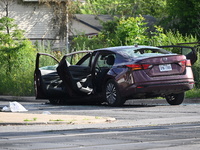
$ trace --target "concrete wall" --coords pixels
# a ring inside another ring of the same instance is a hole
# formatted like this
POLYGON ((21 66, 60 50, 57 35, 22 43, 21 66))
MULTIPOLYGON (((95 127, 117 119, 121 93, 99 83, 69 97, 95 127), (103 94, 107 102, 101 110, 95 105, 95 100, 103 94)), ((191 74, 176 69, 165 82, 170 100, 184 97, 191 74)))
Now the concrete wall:
MULTIPOLYGON (((7 0, 13 2, 9 4, 9 14, 8 16, 15 19, 15 21, 19 28, 25 31, 25 36, 30 39, 43 39, 47 38, 54 39, 59 39, 59 37, 56 37, 58 30, 51 22, 51 20, 53 16, 53 12, 51 8, 46 5, 42 4, 38 4, 40 3, 36 1, 38 0, 7 0)), ((71 33, 69 33, 69 36, 72 36, 82 34, 98 33, 98 31, 76 20, 72 20, 71 33)), ((63 48, 61 49, 66 48, 67 42, 65 41, 54 40, 50 40, 51 44, 53 42, 54 47, 60 49, 60 47, 63 48)), ((0 0, 0 17, 6 16, 5 15, 5 4, 3 4, 0 0)), ((42 46, 47 41, 43 40, 38 40, 36 41, 41 41, 42 46)), ((34 42, 37 40, 32 40, 34 42)))
MULTIPOLYGON (((46 6, 47 5, 42 5, 36 2, 36 3, 25 2, 23 3, 13 2, 9 7, 9 17, 15 19, 16 23, 19 27, 20 29, 25 30, 25 34, 27 38, 55 38, 56 29, 54 29, 51 27, 49 25, 50 22, 52 17, 52 12, 51 8, 46 6)), ((1 11, 3 10, 1 8, 0 17, 5 16, 5 11, 1 11)))

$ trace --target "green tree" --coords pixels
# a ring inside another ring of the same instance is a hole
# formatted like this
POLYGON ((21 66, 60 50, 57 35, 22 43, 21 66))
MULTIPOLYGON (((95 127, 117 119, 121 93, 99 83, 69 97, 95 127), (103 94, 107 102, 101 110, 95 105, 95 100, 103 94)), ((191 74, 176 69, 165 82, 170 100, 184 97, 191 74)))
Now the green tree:
POLYGON ((147 44, 148 39, 148 35, 146 31, 147 27, 145 26, 146 24, 143 17, 139 16, 140 17, 132 17, 124 18, 126 17, 118 18, 117 17, 112 21, 110 21, 103 23, 103 29, 101 33, 96 37, 90 38, 88 38, 82 35, 74 39, 73 42, 74 43, 73 47, 80 47, 77 49, 90 49, 106 47, 115 46, 126 45, 143 44, 147 44))
POLYGON ((169 16, 168 17, 165 21, 166 26, 171 29, 180 31, 180 33, 185 34, 183 35, 190 34, 197 35, 200 39, 200 11, 199 13, 200 7, 200 1, 198 0, 166 0, 167 2, 167 9, 166 9, 169 16))
POLYGON ((130 17, 126 19, 124 18, 121 19, 117 27, 116 34, 118 38, 118 40, 122 42, 122 45, 126 45, 143 44, 147 44, 146 42, 148 37, 147 36, 146 32, 147 27, 145 25, 147 24, 143 21, 146 20, 141 16, 139 17, 130 17))
POLYGON ((84 4, 80 5, 80 12, 84 14, 94 14, 96 15, 100 14, 117 15, 128 15, 135 16, 141 14, 146 15, 159 16, 164 13, 163 9, 164 9, 166 3, 164 2, 167 0, 86 0, 86 2, 84 4))
POLYGON ((162 18, 162 17, 167 15, 165 11, 164 11, 166 8, 166 0, 141 0, 137 1, 137 6, 138 4, 137 10, 138 8, 137 12, 138 14, 147 15, 151 15, 157 18, 162 18))
POLYGON ((6 17, 2 17, 0 20, 0 70, 1 68, 0 77, 1 78, 0 83, 1 87, 0 88, 0 93, 3 94, 14 93, 16 94, 33 93, 33 75, 35 56, 35 51, 33 47, 31 42, 24 37, 23 32, 22 30, 18 29, 17 25, 15 24, 14 23, 14 19, 6 17), (28 90, 25 93, 24 90, 28 90))

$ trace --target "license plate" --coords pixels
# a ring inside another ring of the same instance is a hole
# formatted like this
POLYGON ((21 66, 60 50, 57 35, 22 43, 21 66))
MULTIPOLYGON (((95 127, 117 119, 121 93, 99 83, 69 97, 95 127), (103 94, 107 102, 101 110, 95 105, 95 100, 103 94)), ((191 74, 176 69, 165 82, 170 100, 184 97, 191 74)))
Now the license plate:
POLYGON ((159 68, 161 72, 167 71, 171 71, 172 69, 171 64, 166 64, 162 65, 159 65, 159 68))

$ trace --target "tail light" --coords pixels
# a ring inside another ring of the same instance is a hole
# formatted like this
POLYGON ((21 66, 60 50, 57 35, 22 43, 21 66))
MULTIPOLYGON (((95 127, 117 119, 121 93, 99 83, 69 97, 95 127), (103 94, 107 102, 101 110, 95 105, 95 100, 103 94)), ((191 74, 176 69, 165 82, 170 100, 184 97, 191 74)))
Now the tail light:
POLYGON ((186 64, 186 60, 183 60, 178 63, 180 66, 185 66, 186 64))
POLYGON ((191 66, 191 61, 189 60, 183 60, 179 62, 179 65, 182 66, 191 66))
POLYGON ((128 67, 132 69, 133 70, 143 70, 151 68, 153 66, 150 64, 131 64, 129 65, 125 65, 128 67))
POLYGON ((186 66, 192 66, 191 63, 191 61, 190 60, 186 60, 186 66))

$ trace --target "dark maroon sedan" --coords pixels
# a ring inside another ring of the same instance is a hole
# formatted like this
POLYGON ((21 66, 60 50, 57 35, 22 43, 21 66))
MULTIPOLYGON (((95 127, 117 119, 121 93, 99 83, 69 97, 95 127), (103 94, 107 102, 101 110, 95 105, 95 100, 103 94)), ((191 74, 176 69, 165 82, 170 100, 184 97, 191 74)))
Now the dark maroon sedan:
POLYGON ((192 89, 194 85, 194 80, 191 65, 196 61, 197 57, 195 49, 193 47, 181 46, 166 46, 161 48, 148 46, 134 46, 123 46, 106 48, 89 51, 80 51, 64 55, 60 62, 51 55, 43 53, 38 53, 36 60, 35 79, 36 99, 48 99, 53 104, 64 104, 70 102, 82 101, 93 102, 106 102, 111 106, 122 106, 126 100, 130 99, 162 97, 166 98, 167 102, 172 105, 178 105, 182 103, 184 99, 184 95, 185 91, 192 89), (183 53, 186 55, 172 53, 166 50, 163 50, 169 48, 174 51, 183 53))

